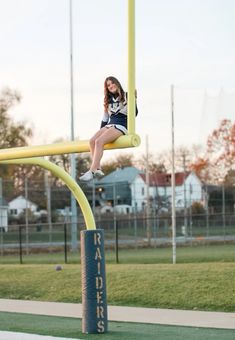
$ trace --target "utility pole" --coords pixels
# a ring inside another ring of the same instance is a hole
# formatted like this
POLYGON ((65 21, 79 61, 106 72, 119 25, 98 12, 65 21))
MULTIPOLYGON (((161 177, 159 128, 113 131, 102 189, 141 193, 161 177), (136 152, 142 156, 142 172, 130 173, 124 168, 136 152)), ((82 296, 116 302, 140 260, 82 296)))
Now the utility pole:
POLYGON ((95 215, 95 211, 96 195, 96 190, 95 179, 93 179, 92 182, 92 207, 93 215, 95 215))
POLYGON ((51 209, 51 188, 48 176, 48 172, 45 170, 44 174, 45 190, 46 194, 46 198, 47 216, 47 221, 49 229, 49 243, 51 247, 52 241, 52 226, 51 209))
POLYGON ((205 202, 206 218, 206 236, 209 237, 209 209, 208 198, 209 200, 208 187, 206 183, 205 190, 205 202))
MULTIPOLYGON (((72 0, 70 0, 69 20, 70 26, 70 87, 71 115, 71 141, 74 141, 74 88, 73 83, 74 85, 73 78, 73 31, 72 4, 72 0)), ((71 248, 74 253, 77 249, 77 208, 76 201, 72 193, 71 194, 71 210, 72 214, 71 219, 71 248)), ((75 181, 76 179, 76 165, 75 154, 71 154, 70 156, 71 172, 71 176, 75 181)))
POLYGON ((0 178, 0 204, 3 205, 3 193, 2 182, 2 178, 0 178))
POLYGON ((192 192, 192 187, 190 183, 189 188, 189 219, 190 231, 191 245, 192 247, 193 233, 192 217, 192 198, 191 196, 192 192))
POLYGON ((184 190, 184 219, 185 235, 184 234, 186 240, 187 239, 188 233, 188 228, 187 211, 187 205, 186 188, 186 182, 185 184, 186 178, 186 156, 184 152, 182 156, 183 158, 183 164, 184 178, 184 182, 183 186, 184 190))
MULTIPOLYGON (((3 256, 3 230, 4 226, 2 222, 0 226, 1 227, 0 230, 0 238, 1 252, 1 256, 3 256)), ((3 200, 2 185, 2 178, 0 178, 0 205, 3 206, 3 200)), ((3 217, 1 216, 0 215, 1 222, 3 221, 3 217)))
POLYGON ((226 226, 225 211, 225 185, 223 180, 222 185, 222 213, 223 229, 224 241, 225 243, 226 226))
POLYGON ((174 87, 175 86, 171 85, 171 118, 172 118, 171 122, 172 142, 172 165, 171 178, 172 198, 172 246, 173 260, 173 264, 177 263, 176 262, 176 221, 175 202, 175 156, 174 137, 174 87))
POLYGON ((148 244, 150 247, 151 243, 151 231, 150 214, 150 198, 149 187, 150 183, 149 176, 149 148, 148 139, 148 135, 146 135, 146 191, 147 189, 146 196, 147 203, 146 206, 146 210, 147 228, 147 238, 148 244))
POLYGON ((28 203, 28 179, 26 174, 25 176, 25 217, 26 233, 26 250, 27 256, 29 253, 29 218, 28 214, 29 210, 28 203))

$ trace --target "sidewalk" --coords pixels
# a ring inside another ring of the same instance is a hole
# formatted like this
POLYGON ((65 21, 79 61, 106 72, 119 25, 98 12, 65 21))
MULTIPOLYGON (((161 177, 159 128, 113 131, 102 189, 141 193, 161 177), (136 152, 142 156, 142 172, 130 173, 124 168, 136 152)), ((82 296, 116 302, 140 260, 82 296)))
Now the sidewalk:
POLYGON ((9 331, 3 332, 0 331, 0 340, 78 340, 80 339, 65 338, 50 336, 43 336, 35 334, 31 334, 16 332, 7 332, 9 331))
MULTIPOLYGON (((108 306, 108 321, 117 321, 158 324, 169 325, 185 326, 228 329, 235 329, 235 313, 209 312, 198 311, 178 310, 151 308, 130 307, 108 306)), ((18 300, 0 299, 0 311, 5 312, 26 313, 33 314, 79 318, 82 318, 82 304, 67 303, 49 302, 32 301, 18 300)))

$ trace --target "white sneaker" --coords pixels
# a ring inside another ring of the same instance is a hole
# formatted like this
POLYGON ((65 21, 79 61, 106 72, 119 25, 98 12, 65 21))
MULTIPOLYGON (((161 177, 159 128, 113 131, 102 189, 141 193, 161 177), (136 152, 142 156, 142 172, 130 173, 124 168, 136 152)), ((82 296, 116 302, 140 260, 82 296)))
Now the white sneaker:
POLYGON ((104 176, 104 174, 102 170, 101 169, 97 169, 94 173, 94 177, 98 178, 98 179, 104 176))
POLYGON ((93 179, 93 174, 91 170, 89 170, 81 176, 80 175, 79 180, 84 181, 89 181, 93 179))

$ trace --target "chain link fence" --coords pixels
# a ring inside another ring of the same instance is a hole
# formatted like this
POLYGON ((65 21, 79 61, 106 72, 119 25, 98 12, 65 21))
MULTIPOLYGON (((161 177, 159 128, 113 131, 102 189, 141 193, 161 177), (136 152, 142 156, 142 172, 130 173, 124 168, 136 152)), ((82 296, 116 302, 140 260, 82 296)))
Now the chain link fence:
MULTIPOLYGON (((67 262, 67 255, 75 252, 79 253, 80 241, 80 230, 85 229, 85 221, 78 206, 77 240, 73 240, 70 205, 71 194, 69 190, 63 186, 46 188, 43 181, 29 182, 25 179, 24 189, 21 194, 11 201, 7 195, 14 186, 12 181, 3 181, 3 194, 0 215, 0 263, 5 255, 18 255, 22 263, 22 257, 32 254, 60 253, 67 262), (72 242, 77 241, 77 250, 72 249, 72 242), (8 204, 4 201, 3 196, 6 196, 8 204), (50 188, 50 196, 47 195, 50 188)), ((105 230, 105 247, 116 251, 121 248, 156 247, 172 246, 172 226, 170 198, 166 195, 160 197, 158 191, 147 199, 143 184, 136 185, 132 193, 127 182, 124 183, 114 183, 101 187, 99 183, 84 187, 85 192, 94 214, 97 227, 105 230)), ((176 208, 176 241, 178 246, 193 246, 199 244, 230 243, 235 242, 235 197, 234 186, 222 187, 208 188, 207 186, 203 201, 192 200, 192 194, 189 201, 184 196, 184 188, 178 192, 179 204, 176 208)), ((190 193, 198 194, 200 188, 196 185, 190 189, 190 193)))
MULTIPOLYGON (((112 249, 116 251, 122 248, 155 247, 166 247, 172 245, 172 235, 171 218, 170 214, 163 216, 152 216, 147 219, 144 215, 136 214, 127 215, 108 216, 97 219, 97 228, 102 228, 105 232, 105 245, 107 249, 112 249)), ((20 262, 22 263, 22 257, 32 254, 53 253, 59 253, 63 254, 65 263, 67 260, 67 256, 71 249, 71 221, 66 221, 63 223, 41 223, 13 225, 9 226, 8 232, 0 231, 0 254, 2 257, 6 255, 19 255, 20 262)), ((189 216, 181 215, 177 215, 176 220, 176 240, 178 246, 190 246, 212 244, 235 243, 235 214, 212 214, 208 215, 204 214, 195 214, 189 216)), ((84 219, 80 219, 78 225, 78 231, 77 250, 79 253, 80 243, 79 236, 81 230, 85 229, 84 219)))

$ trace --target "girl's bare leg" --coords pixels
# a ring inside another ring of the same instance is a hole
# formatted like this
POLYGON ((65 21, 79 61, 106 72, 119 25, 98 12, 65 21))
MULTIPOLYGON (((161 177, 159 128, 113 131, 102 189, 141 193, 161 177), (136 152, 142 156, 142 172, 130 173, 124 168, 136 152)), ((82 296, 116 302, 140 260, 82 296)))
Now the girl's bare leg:
MULTIPOLYGON (((95 147, 95 143, 96 139, 102 135, 102 134, 106 132, 107 128, 104 127, 102 128, 95 133, 93 137, 89 140, 89 143, 91 155, 92 160, 93 160, 95 147)), ((100 163, 98 167, 99 169, 100 167, 100 163)))
MULTIPOLYGON (((105 128, 105 131, 102 131, 102 133, 98 134, 98 135, 95 140, 93 148, 93 154, 92 163, 90 169, 90 170, 94 172, 95 171, 99 168, 100 168, 100 162, 103 155, 103 148, 106 143, 112 142, 122 135, 123 135, 122 132, 113 127, 109 127, 111 128, 105 128)), ((94 138, 96 136, 95 134, 94 138)))

